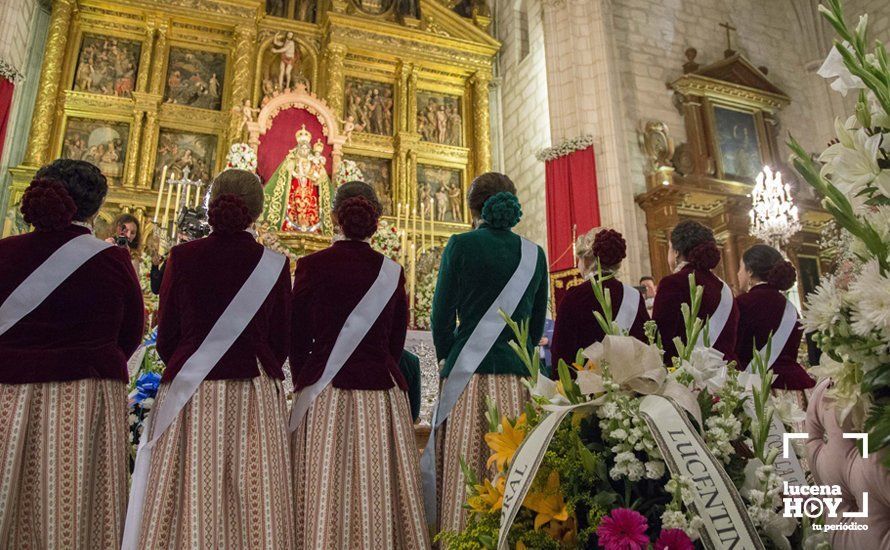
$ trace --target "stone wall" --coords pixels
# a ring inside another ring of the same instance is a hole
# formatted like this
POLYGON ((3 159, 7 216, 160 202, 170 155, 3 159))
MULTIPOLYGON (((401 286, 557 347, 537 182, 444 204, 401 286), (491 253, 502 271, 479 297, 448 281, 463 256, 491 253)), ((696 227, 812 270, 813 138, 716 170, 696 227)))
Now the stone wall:
POLYGON ((547 233, 544 164, 535 159, 535 152, 550 145, 550 117, 548 102, 544 40, 540 0, 497 0, 495 31, 496 36, 503 44, 497 64, 497 87, 494 93, 499 95, 500 120, 493 121, 498 127, 493 133, 497 138, 494 146, 497 150, 493 156, 498 159, 495 168, 510 176, 516 185, 523 210, 523 219, 517 227, 517 232, 546 248, 547 233), (527 13, 528 28, 528 55, 522 56, 522 11, 527 13))

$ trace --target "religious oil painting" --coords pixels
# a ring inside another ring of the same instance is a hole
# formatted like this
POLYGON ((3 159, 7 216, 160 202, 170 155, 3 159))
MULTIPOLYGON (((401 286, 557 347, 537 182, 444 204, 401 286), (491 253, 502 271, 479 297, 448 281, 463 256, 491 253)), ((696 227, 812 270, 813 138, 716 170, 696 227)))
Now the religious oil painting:
POLYGON ((354 2, 360 11, 373 15, 379 15, 388 11, 391 7, 393 3, 393 0, 354 0, 354 2))
POLYGON ((714 113, 718 154, 720 156, 724 178, 753 183, 757 175, 762 169, 763 165, 755 116, 751 113, 715 106, 714 113))
POLYGON ((461 102, 461 97, 428 92, 418 92, 417 97, 417 128, 423 140, 446 145, 463 146, 463 126, 461 102))
POLYGON ((99 167, 111 184, 120 186, 124 171, 130 127, 128 123, 76 118, 68 118, 65 130, 61 154, 62 158, 87 161, 99 167))
POLYGON ((266 13, 271 16, 287 18, 310 23, 315 22, 317 4, 317 0, 266 0, 266 13))
POLYGON ((393 207, 391 175, 391 163, 390 159, 361 156, 351 155, 346 157, 347 159, 355 162, 357 167, 361 173, 364 181, 373 187, 382 205, 384 215, 393 215, 395 211, 393 207))
POLYGON ((168 178, 172 177, 177 179, 185 177, 192 180, 210 181, 215 169, 215 162, 217 143, 217 136, 213 135, 192 133, 176 130, 162 129, 159 137, 153 186, 157 188, 159 184, 162 170, 164 166, 168 167, 168 178))
POLYGON ((175 47, 170 49, 169 61, 167 71, 167 83, 164 99, 166 103, 182 105, 206 109, 219 110, 222 103, 226 64, 226 57, 223 53, 205 52, 175 47))
POLYGON ((131 97, 136 81, 141 48, 141 42, 102 36, 84 35, 77 61, 73 90, 120 97, 131 97))
POLYGON ((393 88, 390 84, 351 78, 346 78, 345 90, 346 120, 353 123, 357 132, 363 132, 380 135, 393 135, 393 111, 394 99, 393 88))
POLYGON ((419 164, 417 168, 417 198, 422 207, 422 214, 429 219, 431 207, 434 219, 443 222, 464 222, 463 211, 464 195, 461 183, 461 170, 419 164))

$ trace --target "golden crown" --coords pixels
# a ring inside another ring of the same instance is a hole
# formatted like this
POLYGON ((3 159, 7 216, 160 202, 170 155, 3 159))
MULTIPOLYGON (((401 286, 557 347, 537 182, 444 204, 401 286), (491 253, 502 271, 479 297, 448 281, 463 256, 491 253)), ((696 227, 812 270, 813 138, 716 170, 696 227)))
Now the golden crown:
POLYGON ((311 142, 312 136, 310 132, 306 130, 305 123, 298 132, 297 130, 295 135, 297 144, 304 144, 308 145, 311 142))

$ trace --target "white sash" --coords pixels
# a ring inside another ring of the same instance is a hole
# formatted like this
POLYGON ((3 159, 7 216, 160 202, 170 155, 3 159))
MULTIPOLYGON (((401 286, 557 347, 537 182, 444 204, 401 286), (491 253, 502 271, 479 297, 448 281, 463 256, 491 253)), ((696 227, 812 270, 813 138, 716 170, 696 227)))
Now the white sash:
POLYGON ((123 550, 135 549, 138 545, 152 451, 162 435, 173 422, 197 390, 200 384, 245 329, 263 304, 278 280, 285 262, 284 256, 265 248, 260 260, 246 281, 227 307, 196 351, 187 359, 172 382, 164 398, 145 420, 132 476, 127 514, 122 545, 123 550))
POLYGON ((425 507, 428 524, 437 523, 436 466, 435 452, 436 428, 445 421, 468 384, 473 374, 494 344, 506 325, 500 314, 501 310, 512 315, 525 293, 535 273, 537 258, 537 245, 525 239, 521 239, 521 256, 519 264, 503 289, 483 316, 459 353, 449 375, 442 384, 438 401, 434 409, 430 436, 421 458, 421 468, 425 507))
MULTIPOLYGON (((797 311, 791 301, 786 299, 782 319, 776 331, 773 335, 770 346, 770 355, 767 359, 766 368, 771 368, 786 345, 797 322, 797 311)), ((753 368, 753 358, 746 368, 746 372, 752 372, 753 368)), ((766 344, 759 352, 761 356, 765 356, 766 350, 766 344)))
POLYGON ((315 399, 325 390, 342 368, 374 324, 397 290, 402 268, 399 264, 389 258, 385 258, 375 281, 349 315, 336 339, 321 376, 315 383, 301 390, 296 398, 290 417, 289 428, 293 432, 302 422, 315 399))
POLYGON ((84 234, 70 240, 56 250, 21 283, 13 291, 0 306, 0 335, 4 334, 18 322, 44 302, 46 298, 80 267, 98 253, 114 245, 98 239, 91 234, 84 234))
MULTIPOLYGON (((719 338, 727 322, 733 306, 734 300, 732 292, 728 284, 720 280, 722 284, 721 297, 717 307, 709 319, 708 328, 708 335, 710 342, 711 348, 719 338)), ((703 332, 700 332, 696 345, 702 345, 703 332)))
POLYGON ((636 318, 639 307, 640 297, 639 291, 632 286, 622 283, 623 291, 622 303, 620 304, 619 309, 615 316, 614 322, 623 330, 629 333, 636 318))

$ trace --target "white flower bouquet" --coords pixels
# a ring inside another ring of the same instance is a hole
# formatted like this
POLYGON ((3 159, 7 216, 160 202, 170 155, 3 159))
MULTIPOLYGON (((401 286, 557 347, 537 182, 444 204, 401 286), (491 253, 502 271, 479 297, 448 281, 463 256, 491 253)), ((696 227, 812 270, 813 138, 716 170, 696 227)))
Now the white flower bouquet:
POLYGON ((239 169, 252 172, 256 172, 257 166, 257 155, 253 148, 249 145, 245 143, 233 143, 227 155, 226 169, 239 169))
MULTIPOLYGON (((820 76, 834 80, 831 87, 845 95, 853 89, 859 93, 854 115, 835 124, 837 140, 815 159, 792 138, 789 144, 793 152, 792 161, 798 172, 823 198, 822 205, 834 218, 841 231, 832 241, 838 254, 836 270, 808 298, 804 324, 823 352, 821 364, 811 370, 820 377, 833 380, 825 395, 835 401, 839 422, 850 421, 856 430, 868 430, 870 453, 890 446, 890 69, 886 47, 878 40, 871 51, 867 33, 868 17, 864 14, 852 30, 844 18, 841 0, 828 0, 820 10, 838 33, 839 38, 819 71, 820 76)), ((890 452, 883 462, 890 468, 890 452)))
POLYGON ((334 180, 337 187, 345 183, 352 181, 364 181, 363 174, 354 160, 341 159, 334 180))

